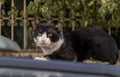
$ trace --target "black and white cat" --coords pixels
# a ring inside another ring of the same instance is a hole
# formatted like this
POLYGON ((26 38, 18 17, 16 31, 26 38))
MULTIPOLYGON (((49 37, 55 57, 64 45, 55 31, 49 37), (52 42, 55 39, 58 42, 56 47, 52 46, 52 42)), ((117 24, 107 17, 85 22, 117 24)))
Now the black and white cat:
POLYGON ((68 33, 64 35, 63 36, 62 29, 62 25, 63 24, 59 23, 55 25, 49 24, 37 24, 34 22, 33 21, 34 35, 34 41, 38 47, 40 47, 42 49, 44 56, 48 58, 48 59, 57 60, 77 61, 82 62, 85 60, 90 59, 94 59, 99 60, 105 62, 105 61, 110 63, 111 64, 115 64, 117 62, 119 53, 118 50, 115 40, 105 32, 102 29, 94 27, 90 27, 75 29, 77 30, 68 33))

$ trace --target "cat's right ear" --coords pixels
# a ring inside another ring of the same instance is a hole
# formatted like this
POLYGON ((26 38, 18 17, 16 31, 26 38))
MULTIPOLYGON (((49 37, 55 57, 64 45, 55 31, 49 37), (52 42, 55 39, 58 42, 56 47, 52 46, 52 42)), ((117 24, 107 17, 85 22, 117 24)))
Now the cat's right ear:
POLYGON ((33 30, 37 30, 39 26, 38 27, 38 22, 37 24, 35 20, 32 20, 31 24, 32 23, 33 30))
POLYGON ((56 23, 54 27, 57 32, 61 32, 63 27, 63 26, 61 22, 58 22, 57 25, 56 23))

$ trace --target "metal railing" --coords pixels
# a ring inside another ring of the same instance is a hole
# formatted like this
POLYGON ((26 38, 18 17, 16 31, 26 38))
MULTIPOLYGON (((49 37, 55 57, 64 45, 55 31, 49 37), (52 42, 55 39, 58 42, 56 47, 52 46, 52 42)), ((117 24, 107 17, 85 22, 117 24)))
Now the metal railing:
MULTIPOLYGON (((6 13, 4 8, 3 10, 2 7, 3 5, 0 1, 0 35, 4 35, 8 37, 12 40, 16 41, 18 38, 14 37, 16 36, 16 26, 20 26, 20 28, 18 28, 19 33, 23 36, 19 37, 23 40, 21 42, 20 40, 20 44, 22 42, 21 48, 26 50, 30 49, 34 49, 34 46, 33 48, 30 46, 28 45, 35 45, 32 40, 32 42, 31 43, 32 37, 32 32, 30 33, 27 31, 30 30, 32 26, 31 25, 31 20, 35 19, 33 18, 35 17, 29 17, 27 14, 27 5, 26 0, 23 0, 23 6, 22 15, 20 16, 16 16, 12 13, 12 9, 11 10, 6 13), (9 33, 4 33, 7 31, 5 30, 9 30, 7 32, 9 33), (21 29, 23 30, 19 31, 21 27, 21 29), (4 28, 4 27, 8 27, 9 28, 4 28)), ((44 22, 45 21, 46 23, 46 21, 48 22, 57 21, 55 20, 60 21, 64 23, 68 22, 70 23, 66 25, 72 27, 69 29, 74 30, 75 28, 76 22, 80 23, 80 20, 77 18, 75 18, 74 13, 73 11, 70 18, 66 18, 62 15, 58 15, 60 16, 57 18, 53 18, 50 16, 47 18, 42 18, 42 16, 40 20, 44 22)), ((11 0, 11 4, 10 2, 11 8, 12 8, 15 6, 15 0, 11 0)), ((18 33, 17 35, 19 35, 18 33)))

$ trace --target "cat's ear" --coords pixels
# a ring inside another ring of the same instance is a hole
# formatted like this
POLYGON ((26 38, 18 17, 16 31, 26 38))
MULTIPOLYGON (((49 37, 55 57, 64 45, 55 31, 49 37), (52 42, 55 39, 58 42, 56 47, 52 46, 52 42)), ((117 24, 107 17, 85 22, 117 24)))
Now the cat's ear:
POLYGON ((39 25, 38 24, 35 20, 32 20, 31 24, 32 22, 32 26, 34 30, 38 29, 39 25))
POLYGON ((56 23, 54 27, 57 32, 61 32, 63 27, 63 26, 61 22, 58 22, 57 25, 56 23))

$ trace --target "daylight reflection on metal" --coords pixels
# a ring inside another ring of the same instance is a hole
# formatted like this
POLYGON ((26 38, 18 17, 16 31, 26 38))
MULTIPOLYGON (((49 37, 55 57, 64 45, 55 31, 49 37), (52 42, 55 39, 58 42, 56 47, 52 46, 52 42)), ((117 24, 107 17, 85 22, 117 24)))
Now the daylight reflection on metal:
POLYGON ((0 77, 120 77, 120 67, 118 66, 109 65, 89 64, 81 63, 77 62, 79 63, 60 61, 45 61, 30 59, 26 58, 22 58, 6 57, 0 57, 0 77))

